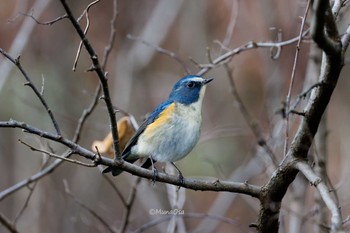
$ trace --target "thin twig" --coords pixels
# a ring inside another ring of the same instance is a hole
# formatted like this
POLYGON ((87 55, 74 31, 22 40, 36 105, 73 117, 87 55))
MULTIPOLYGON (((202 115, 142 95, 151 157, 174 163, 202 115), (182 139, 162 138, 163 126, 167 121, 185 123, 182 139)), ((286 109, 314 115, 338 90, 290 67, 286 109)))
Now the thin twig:
POLYGON ((113 15, 110 24, 110 34, 107 46, 105 47, 103 59, 101 65, 103 70, 105 70, 109 55, 111 51, 114 46, 115 39, 116 35, 116 26, 118 15, 118 7, 117 0, 113 0, 113 15))
MULTIPOLYGON (((233 182, 214 179, 215 180, 207 179, 197 179, 187 178, 182 181, 177 178, 179 177, 159 172, 155 180, 161 182, 167 183, 186 188, 196 190, 237 192, 238 193, 244 193, 253 197, 260 197, 260 187, 246 183, 233 182)), ((91 160, 96 160, 96 153, 86 149, 70 140, 65 138, 39 129, 27 124, 13 120, 8 121, 0 121, 0 128, 19 128, 25 130, 25 132, 45 138, 59 143, 69 148, 74 153, 91 160)), ((123 170, 135 175, 149 179, 154 179, 154 175, 153 171, 141 167, 124 161, 116 161, 105 157, 101 157, 99 163, 106 166, 117 166, 123 170)), ((0 193, 0 201, 5 197, 14 189, 17 189, 17 186, 22 186, 23 184, 28 184, 28 180, 25 180, 18 183, 15 187, 11 187, 11 190, 6 190, 0 193)), ((29 180, 34 179, 47 174, 46 167, 42 172, 32 176, 29 180)))
MULTIPOLYGON (((216 220, 222 222, 232 225, 236 226, 237 225, 237 221, 225 217, 214 215, 202 213, 185 213, 181 215, 181 217, 186 218, 192 219, 193 218, 198 219, 202 219, 207 218, 212 220, 216 220)), ((149 222, 143 225, 139 228, 132 232, 135 233, 141 233, 149 229, 150 228, 155 226, 159 224, 170 220, 173 216, 171 215, 166 215, 149 222)))
MULTIPOLYGON (((95 0, 95 1, 89 4, 86 9, 85 9, 83 14, 85 14, 86 20, 86 26, 84 30, 84 35, 86 35, 90 25, 89 14, 88 15, 89 10, 93 5, 97 4, 100 0, 95 0)), ((76 69, 76 68, 80 54, 81 54, 81 50, 83 43, 82 39, 79 44, 78 48, 74 62, 72 70, 75 71, 76 69)))
POLYGON ((103 174, 103 177, 108 183, 116 193, 117 195, 120 199, 124 207, 128 206, 127 205, 127 202, 123 196, 121 192, 118 188, 109 177, 105 174, 103 174))
POLYGON ((238 107, 243 117, 253 133, 257 141, 258 145, 262 147, 266 152, 268 154, 274 165, 276 168, 278 165, 278 161, 273 151, 269 146, 264 138, 260 128, 257 124, 253 121, 251 116, 245 105, 239 95, 230 67, 226 64, 225 63, 225 68, 230 85, 231 89, 231 93, 234 98, 235 98, 238 105, 238 107))
POLYGON ((119 139, 115 111, 111 100, 107 78, 103 69, 100 64, 98 57, 94 50, 89 41, 86 37, 78 22, 77 22, 65 0, 60 0, 72 24, 79 35, 86 49, 89 54, 93 64, 93 69, 97 74, 101 84, 104 95, 103 98, 106 104, 110 120, 111 130, 113 138, 113 144, 114 154, 115 160, 121 160, 121 157, 119 145, 119 139))
POLYGON ((31 79, 21 65, 20 61, 20 57, 19 57, 15 59, 13 58, 7 53, 2 49, 0 47, 0 53, 2 54, 18 68, 26 80, 27 81, 25 84, 25 85, 30 87, 38 98, 44 107, 48 114, 53 124, 57 134, 61 136, 61 132, 57 122, 52 112, 43 96, 41 95, 39 91, 35 86, 31 79))
MULTIPOLYGON (((51 152, 36 148, 23 141, 19 139, 18 141, 22 144, 26 146, 33 151, 41 152, 42 153, 46 154, 51 157, 59 159, 72 163, 88 167, 95 167, 98 165, 95 162, 91 164, 84 163, 77 160, 75 160, 59 155, 52 153, 51 152)), ((73 152, 69 153, 72 154, 73 154, 73 152)))
MULTIPOLYGON (((245 44, 239 47, 229 51, 213 60, 213 64, 198 64, 197 66, 202 69, 196 74, 199 75, 203 75, 212 69, 221 65, 227 63, 236 55, 242 52, 257 48, 262 48, 281 47, 286 46, 294 43, 298 41, 299 40, 299 36, 285 41, 279 42, 254 42, 252 41, 245 44)), ((303 38, 308 34, 310 30, 309 29, 304 31, 302 35, 303 38)))
MULTIPOLYGON (((305 22, 308 14, 311 3, 311 0, 308 0, 308 1, 302 21, 300 29, 299 38, 296 47, 296 51, 295 53, 293 65, 288 92, 285 103, 285 111, 289 113, 291 98, 291 96, 294 84, 296 69, 299 56, 300 47, 301 45, 305 22)), ((285 114, 285 133, 284 152, 284 156, 286 156, 288 150, 289 142, 289 114, 285 114)))
POLYGON ((19 233, 14 224, 12 223, 11 222, 6 216, 1 213, 0 214, 0 223, 10 231, 8 232, 15 233, 19 233))
POLYGON ((332 229, 341 229, 342 227, 342 219, 341 214, 338 207, 332 198, 331 198, 329 190, 323 180, 317 176, 310 166, 310 165, 305 162, 301 161, 300 161, 295 164, 296 168, 308 179, 311 184, 317 188, 319 192, 321 197, 330 211, 332 215, 331 222, 332 220, 332 229))
POLYGON ((141 177, 136 177, 136 178, 131 188, 131 190, 125 206, 126 210, 125 210, 123 215, 122 220, 121 226, 119 231, 120 233, 124 233, 125 232, 129 222, 129 218, 131 211, 131 209, 134 203, 137 191, 137 187, 141 180, 141 177))
POLYGON ((30 14, 22 13, 22 15, 27 16, 33 19, 37 24, 41 25, 50 26, 57 22, 67 18, 69 17, 65 14, 56 18, 57 19, 50 20, 52 21, 41 22, 34 17, 33 14, 30 14))
POLYGON ((89 207, 85 204, 82 201, 72 194, 69 188, 67 180, 63 180, 63 183, 65 188, 65 192, 80 206, 84 209, 86 210, 100 222, 109 232, 113 233, 117 233, 117 231, 112 228, 100 215, 96 213, 96 211, 89 207))
POLYGON ((158 46, 156 46, 142 39, 143 38, 136 37, 132 35, 128 34, 127 37, 129 39, 141 42, 142 43, 149 47, 153 48, 154 49, 158 52, 162 54, 164 54, 176 60, 183 68, 188 75, 189 73, 190 75, 191 71, 184 61, 175 53, 171 51, 165 49, 158 46))

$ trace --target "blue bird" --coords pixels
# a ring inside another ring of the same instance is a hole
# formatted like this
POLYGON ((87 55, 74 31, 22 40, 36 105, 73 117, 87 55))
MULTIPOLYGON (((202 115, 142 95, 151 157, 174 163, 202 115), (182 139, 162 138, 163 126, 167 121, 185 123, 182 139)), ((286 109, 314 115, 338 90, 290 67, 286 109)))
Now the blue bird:
MULTIPOLYGON (((128 162, 133 163, 141 158, 148 158, 141 167, 147 168, 152 167, 156 177, 156 171, 153 165, 155 161, 164 162, 170 162, 178 170, 180 179, 183 180, 182 172, 177 168, 173 162, 180 160, 188 154, 195 146, 199 139, 202 119, 201 112, 203 98, 205 93, 206 85, 213 80, 194 75, 188 75, 179 80, 174 86, 167 100, 160 104, 147 118, 142 124, 134 135, 130 140, 122 153, 122 159, 128 162)), ((108 167, 103 171, 104 173, 111 172, 115 176, 119 175, 123 170, 113 167, 108 167)))

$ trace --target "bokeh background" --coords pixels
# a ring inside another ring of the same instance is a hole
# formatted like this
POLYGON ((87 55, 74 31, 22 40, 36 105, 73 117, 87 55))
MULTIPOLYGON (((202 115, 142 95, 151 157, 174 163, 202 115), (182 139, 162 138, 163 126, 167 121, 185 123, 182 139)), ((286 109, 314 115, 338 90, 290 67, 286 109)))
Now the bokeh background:
MULTIPOLYGON (((207 47, 213 59, 227 52, 226 48, 233 49, 251 41, 257 42, 287 40, 298 36, 302 17, 305 11, 306 1, 265 0, 261 1, 215 0, 118 0, 118 13, 115 43, 106 67, 113 103, 117 107, 133 115, 139 123, 157 104, 166 99, 174 83, 186 73, 184 67, 173 58, 157 51, 154 47, 163 48, 176 54, 189 68, 194 75, 200 70, 189 58, 201 64, 209 64, 207 47), (148 46, 138 40, 129 39, 128 35, 140 38, 153 46, 148 46)), ((75 73, 72 68, 80 40, 67 18, 49 26, 37 24, 28 14, 43 22, 53 20, 65 13, 59 1, 39 0, 6 0, 0 2, 0 47, 14 57, 21 56, 21 64, 38 87, 44 86, 44 96, 57 119, 65 137, 72 138, 81 113, 91 102, 99 78, 92 72, 86 72, 92 64, 83 48, 75 73)), ((210 69, 204 76, 216 78, 208 87, 203 107, 203 127, 200 141, 190 155, 177 163, 185 177, 229 180, 264 185, 272 171, 270 158, 257 144, 257 140, 241 113, 236 100, 231 93, 229 78, 223 65, 210 69)), ((119 229, 126 210, 118 196, 97 168, 88 168, 66 162, 38 182, 23 212, 15 222, 19 232, 108 232, 101 222, 65 192, 63 181, 67 182, 74 197, 92 209, 114 229, 119 229)), ((296 48, 294 44, 283 47, 277 60, 270 57, 277 49, 259 48, 243 52, 237 55, 228 63, 241 98, 279 161, 283 158, 284 132, 283 120, 279 111, 287 95, 296 48)), ((251 197, 229 193, 203 192, 180 189, 179 195, 183 204, 179 207, 186 215, 177 219, 178 232, 255 232, 248 225, 256 220, 260 203, 251 197)), ((346 63, 327 112, 328 152, 328 170, 329 178, 337 192, 344 219, 350 215, 349 180, 350 171, 349 142, 350 132, 349 115, 349 67, 346 63)), ((1 128, 0 133, 0 192, 40 171, 44 160, 49 159, 19 143, 18 138, 38 147, 51 148, 58 154, 64 152, 65 148, 59 145, 25 133, 20 130, 1 128)), ((0 121, 15 119, 48 131, 54 130, 46 112, 30 88, 23 85, 25 81, 19 71, 0 55, 0 121)), ((170 229, 171 215, 149 215, 151 209, 169 210, 173 208, 172 202, 174 190, 164 184, 141 180, 137 187, 136 198, 130 212, 129 221, 126 232, 133 232, 150 223, 158 223, 145 229, 145 232, 164 232, 170 229)), ((281 216, 281 229, 285 232, 311 232, 318 226, 317 217, 325 209, 318 209, 314 201, 314 189, 300 178, 285 198, 281 216)), ((108 43, 113 7, 113 0, 102 0, 89 10, 90 26, 87 37, 101 58, 108 43)), ((317 66, 314 70, 310 64, 317 59, 317 49, 307 37, 302 43, 295 76, 295 83, 292 94, 293 100, 316 80, 308 77, 317 76, 317 66)), ((108 112, 102 100, 83 128, 80 144, 89 149, 93 141, 103 139, 109 132, 108 112)), ((28 199, 30 186, 23 189, 0 201, 0 212, 13 221, 28 199)), ((109 177, 126 199, 137 177, 125 173, 118 177, 109 177)), ((79 17, 90 2, 82 0, 68 1, 75 16, 79 17)), ((338 22, 340 34, 350 21, 346 6, 340 15, 338 22)), ((299 121, 299 116, 291 116, 291 136, 299 121)), ((309 155, 317 156, 317 144, 309 155)), ((7 232, 6 228, 0 225, 0 232, 7 232)), ((85 19, 80 22, 85 27, 85 19)))

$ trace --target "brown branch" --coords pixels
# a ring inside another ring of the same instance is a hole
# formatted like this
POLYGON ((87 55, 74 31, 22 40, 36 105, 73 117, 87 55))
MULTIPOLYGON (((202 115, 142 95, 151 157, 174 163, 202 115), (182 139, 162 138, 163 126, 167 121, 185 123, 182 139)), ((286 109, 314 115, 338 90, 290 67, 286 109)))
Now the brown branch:
MULTIPOLYGON (((248 51, 252 49, 261 48, 281 47, 285 46, 290 45, 298 41, 299 37, 300 36, 284 41, 278 42, 254 42, 252 41, 245 44, 239 47, 229 51, 213 60, 212 64, 198 64, 197 66, 202 69, 196 74, 199 75, 203 75, 208 72, 212 69, 219 66, 220 65, 227 63, 236 55, 242 52, 248 51)), ((309 33, 309 29, 305 30, 302 36, 303 38, 309 33)))
POLYGON ((321 178, 317 176, 310 166, 310 165, 303 161, 298 161, 295 165, 295 166, 308 180, 311 184, 312 185, 316 187, 322 199, 330 211, 332 216, 331 221, 331 225, 332 223, 331 229, 335 230, 337 231, 342 229, 342 217, 340 212, 340 208, 338 207, 336 203, 331 197, 329 189, 321 178))
POLYGON ((156 46, 146 41, 141 38, 128 34, 127 37, 129 39, 141 42, 142 43, 149 47, 153 48, 155 50, 160 53, 168 56, 172 58, 180 64, 187 74, 190 74, 191 72, 191 71, 184 61, 175 53, 165 49, 158 46, 156 46))
MULTIPOLYGON (((214 215, 203 213, 185 213, 180 216, 184 218, 195 219, 209 219, 218 221, 235 226, 237 225, 237 221, 225 217, 214 215)), ((143 225, 134 231, 134 233, 139 233, 144 232, 148 229, 153 227, 161 223, 168 221, 170 221, 173 216, 171 215, 167 215, 160 218, 158 218, 151 221, 143 225)))
MULTIPOLYGON (((23 141, 19 139, 18 141, 22 144, 28 147, 30 150, 35 151, 46 154, 47 155, 51 157, 55 158, 72 163, 87 167, 96 167, 97 165, 97 163, 87 164, 89 163, 84 163, 80 161, 68 158, 66 158, 74 153, 69 153, 67 157, 66 157, 59 155, 55 154, 51 152, 36 148, 23 141)), ((98 157, 97 160, 99 160, 98 157)), ((97 154, 99 154, 98 152, 97 154)))
POLYGON ((116 120, 115 111, 111 99, 109 91, 108 82, 107 78, 103 69, 100 64, 98 57, 90 43, 86 37, 78 22, 74 17, 70 9, 65 0, 61 0, 62 5, 64 8, 71 22, 81 39, 86 49, 89 54, 93 64, 93 69, 96 73, 100 81, 104 95, 103 98, 106 104, 111 125, 111 130, 113 137, 113 146, 115 159, 120 161, 121 157, 119 146, 119 139, 116 120))
MULTIPOLYGON (((84 148, 70 140, 65 138, 39 129, 24 123, 12 120, 4 122, 0 121, 0 128, 18 128, 22 129, 26 132, 32 134, 57 142, 66 146, 75 154, 77 154, 91 160, 100 160, 98 164, 117 167, 134 175, 146 178, 150 180, 154 179, 154 174, 153 171, 129 163, 122 160, 114 160, 104 157, 98 158, 97 154, 84 148)), ((227 181, 203 179, 199 179, 185 178, 183 182, 176 176, 174 176, 159 172, 157 177, 155 179, 157 181, 171 184, 194 190, 209 191, 216 191, 235 192, 249 195, 253 197, 260 197, 260 187, 246 183, 233 182, 227 181)), ((6 190, 0 193, 0 201, 8 195, 9 190, 6 190)), ((44 168, 43 172, 37 174, 29 179, 36 179, 41 176, 46 175, 44 168)), ((20 186, 27 183, 27 181, 23 181, 17 184, 20 186)))
POLYGON ((136 177, 136 178, 131 188, 131 190, 128 199, 125 204, 126 204, 125 207, 126 209, 123 215, 122 220, 121 226, 119 231, 120 233, 124 233, 129 223, 129 218, 131 211, 131 209, 134 203, 136 195, 137 189, 138 184, 140 183, 141 179, 140 177, 136 177))
POLYGON ((63 180, 64 185, 65 189, 65 192, 80 206, 84 209, 86 210, 100 222, 109 232, 113 233, 117 233, 117 231, 112 228, 100 215, 96 213, 96 211, 89 207, 85 204, 79 199, 72 194, 69 188, 68 184, 66 180, 63 180))
MULTIPOLYGON (((95 0, 95 1, 89 4, 86 8, 83 13, 84 16, 85 14, 86 21, 86 25, 84 31, 84 35, 85 37, 90 26, 90 22, 89 15, 88 13, 90 8, 94 5, 98 3, 101 0, 95 0)), ((82 43, 82 39, 79 44, 78 48, 74 62, 72 70, 75 72, 78 61, 79 58, 81 53, 82 43)), ((80 21, 79 18, 78 21, 80 21)))
MULTIPOLYGON (((318 36, 325 37, 321 40, 315 39, 316 43, 323 49, 326 54, 324 57, 319 82, 324 84, 312 90, 311 97, 304 111, 305 115, 302 119, 298 129, 290 146, 287 154, 284 160, 264 187, 260 196, 261 206, 258 222, 258 232, 266 232, 277 233, 279 224, 279 215, 281 202, 288 188, 295 178, 299 170, 294 166, 298 161, 307 159, 307 155, 316 133, 322 116, 329 103, 331 97, 338 80, 343 64, 343 56, 342 52, 339 48, 341 47, 340 42, 334 41, 324 33, 325 21, 325 15, 329 5, 328 1, 315 1, 316 6, 316 12, 311 27, 314 37, 316 32, 323 34, 318 36), (334 46, 333 42, 339 44, 334 46), (320 22, 316 18, 321 18, 320 22), (327 43, 331 40, 331 44, 327 43)), ((343 226, 333 223, 331 232, 341 231, 343 226)), ((335 20, 331 17, 327 17, 327 20, 335 20)), ((327 25, 331 25, 335 22, 328 22, 327 25)))
POLYGON ((42 105, 43 105, 49 116, 53 124, 57 134, 61 136, 61 132, 57 122, 52 112, 43 96, 41 95, 39 91, 35 86, 31 79, 21 65, 20 61, 20 57, 19 57, 15 59, 13 58, 7 53, 2 49, 0 47, 0 53, 2 54, 17 67, 22 74, 24 78, 25 78, 27 82, 23 85, 28 86, 33 90, 33 91, 40 101, 42 105))
POLYGON ((57 22, 67 18, 69 17, 65 14, 61 16, 60 16, 55 19, 49 21, 43 22, 41 22, 32 15, 34 14, 30 14, 22 13, 22 15, 32 18, 37 24, 41 25, 50 26, 57 22))
POLYGON ((313 27, 311 27, 311 35, 313 39, 318 45, 327 55, 332 56, 337 56, 341 50, 341 45, 339 42, 339 35, 337 31, 334 18, 329 5, 329 0, 314 0, 314 8, 315 12, 312 18, 312 23, 313 27))
MULTIPOLYGON (((285 106, 285 110, 287 113, 290 109, 291 96, 294 84, 296 69, 299 56, 299 52, 301 47, 302 37, 304 29, 305 22, 308 14, 311 3, 311 0, 308 0, 304 15, 302 21, 300 29, 300 31, 295 53, 292 71, 290 82, 287 95, 286 97, 285 106)), ((284 155, 286 155, 288 150, 289 140, 289 114, 285 114, 285 132, 284 151, 284 155)))
POLYGON ((1 213, 0 214, 0 223, 10 231, 8 232, 15 233, 19 233, 15 226, 16 225, 13 225, 9 219, 1 213))
POLYGON ((258 145, 262 147, 268 155, 276 168, 278 165, 278 161, 273 151, 269 146, 266 141, 266 140, 263 135, 261 129, 258 125, 258 124, 254 122, 248 110, 242 100, 238 92, 231 70, 227 64, 225 64, 225 69, 227 74, 231 89, 231 93, 234 98, 235 98, 237 103, 238 103, 238 107, 244 119, 253 133, 257 141, 258 145))

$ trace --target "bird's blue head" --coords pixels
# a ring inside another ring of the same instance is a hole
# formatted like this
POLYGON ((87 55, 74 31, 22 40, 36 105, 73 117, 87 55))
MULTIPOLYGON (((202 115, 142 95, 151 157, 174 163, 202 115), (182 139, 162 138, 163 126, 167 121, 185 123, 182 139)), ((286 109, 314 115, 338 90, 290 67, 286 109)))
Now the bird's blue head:
POLYGON ((182 104, 189 105, 193 103, 196 103, 197 101, 202 99, 205 91, 205 85, 212 81, 214 79, 206 79, 200 76, 192 75, 188 75, 179 80, 174 86, 169 96, 169 100, 172 101, 178 102, 182 104))

